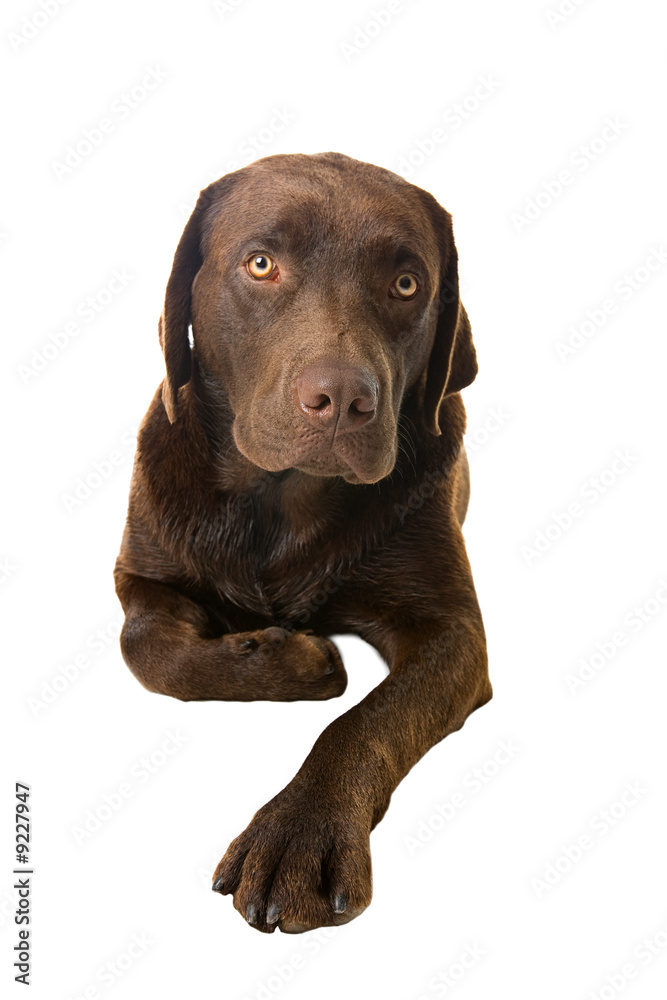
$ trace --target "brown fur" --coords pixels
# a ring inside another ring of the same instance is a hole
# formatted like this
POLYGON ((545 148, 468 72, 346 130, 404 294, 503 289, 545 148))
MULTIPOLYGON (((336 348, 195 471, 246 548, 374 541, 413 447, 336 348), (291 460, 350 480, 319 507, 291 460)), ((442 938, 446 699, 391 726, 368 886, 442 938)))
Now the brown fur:
POLYGON ((466 421, 459 390, 474 380, 477 366, 467 317, 459 300, 457 262, 450 217, 425 191, 378 167, 331 154, 268 157, 223 178, 203 191, 176 251, 159 328, 167 372, 140 429, 125 534, 114 574, 126 618, 120 641, 124 659, 145 688, 185 700, 326 699, 343 693, 347 675, 330 634, 353 632, 380 650, 390 673, 373 692, 324 730, 294 780, 255 815, 247 829, 232 843, 214 874, 214 890, 233 894, 235 908, 258 930, 291 932, 345 922, 364 910, 371 898, 370 830, 381 818, 398 783, 424 754, 491 697, 483 626, 460 528, 468 501, 468 473, 462 441, 466 421), (345 427, 333 417, 336 387, 320 409, 303 405, 303 372, 316 385, 362 385, 365 401, 340 406, 355 418, 345 427), (246 269, 248 256, 268 253, 277 263, 276 279, 257 281, 246 269), (398 300, 389 290, 398 273, 416 274, 420 291, 410 300, 398 300))

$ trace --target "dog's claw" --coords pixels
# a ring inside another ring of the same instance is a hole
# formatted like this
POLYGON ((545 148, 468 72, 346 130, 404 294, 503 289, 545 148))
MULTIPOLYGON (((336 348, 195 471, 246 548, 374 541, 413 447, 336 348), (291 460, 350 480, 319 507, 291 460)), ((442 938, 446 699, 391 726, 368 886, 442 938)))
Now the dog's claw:
POLYGON ((218 877, 212 884, 212 891, 217 892, 222 892, 224 888, 224 880, 222 877, 218 877))
POLYGON ((277 923, 280 917, 281 909, 277 904, 273 904, 267 909, 266 920, 267 924, 271 925, 277 923))
POLYGON ((254 925, 257 923, 258 917, 258 907, 252 903, 248 905, 246 912, 246 920, 249 924, 254 925))
POLYGON ((338 894, 334 899, 333 904, 333 908, 334 912, 338 913, 342 913, 346 911, 347 905, 347 900, 344 894, 338 894))

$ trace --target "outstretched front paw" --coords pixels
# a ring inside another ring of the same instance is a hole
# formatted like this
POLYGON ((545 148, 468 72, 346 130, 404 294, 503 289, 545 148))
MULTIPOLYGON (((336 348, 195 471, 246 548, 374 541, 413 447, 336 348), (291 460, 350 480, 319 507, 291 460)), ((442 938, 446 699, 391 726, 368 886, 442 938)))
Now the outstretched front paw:
POLYGON ((278 927, 285 933, 299 933, 319 927, 345 923, 357 916, 370 904, 372 893, 371 861, 369 843, 370 828, 364 823, 329 811, 306 792, 292 790, 289 786, 258 812, 244 832, 232 842, 214 874, 213 890, 222 894, 232 894, 235 907, 248 923, 258 930, 270 933, 278 927))

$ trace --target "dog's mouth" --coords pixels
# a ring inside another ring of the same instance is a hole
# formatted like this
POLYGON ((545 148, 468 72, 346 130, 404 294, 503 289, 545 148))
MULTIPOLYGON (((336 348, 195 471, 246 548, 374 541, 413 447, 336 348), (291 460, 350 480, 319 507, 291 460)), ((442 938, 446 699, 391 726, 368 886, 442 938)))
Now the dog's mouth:
POLYGON ((339 476, 350 484, 359 485, 363 484, 368 485, 379 481, 389 474, 392 470, 394 463, 388 456, 386 461, 380 463, 376 462, 373 467, 349 459, 344 461, 336 452, 325 455, 314 456, 305 460, 295 461, 291 467, 313 476, 324 477, 330 477, 339 476))
POLYGON ((391 473, 396 462, 396 444, 385 441, 385 435, 354 432, 337 435, 321 432, 298 435, 289 442, 274 442, 270 434, 258 435, 246 432, 238 420, 234 422, 233 434, 236 445, 241 453, 256 466, 270 472, 279 472, 294 469, 315 477, 341 477, 348 483, 356 485, 376 483, 391 473))

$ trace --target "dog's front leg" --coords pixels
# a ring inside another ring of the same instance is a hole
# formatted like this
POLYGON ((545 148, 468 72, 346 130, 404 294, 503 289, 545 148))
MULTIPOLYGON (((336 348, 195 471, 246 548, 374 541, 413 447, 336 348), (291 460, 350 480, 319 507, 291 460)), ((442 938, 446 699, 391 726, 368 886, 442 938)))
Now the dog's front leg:
POLYGON ((409 627, 388 627, 379 645, 390 663, 390 675, 359 704, 336 720, 322 733, 294 780, 255 815, 249 826, 231 845, 214 874, 214 890, 233 894, 235 907, 257 930, 297 932, 347 922, 368 907, 372 891, 369 834, 386 810, 393 790, 417 761, 435 744, 462 726, 468 715, 491 698, 483 626, 475 600, 443 617, 409 627))
POLYGON ((122 654, 130 669, 147 689, 185 700, 263 700, 286 701, 302 699, 322 700, 340 695, 345 689, 347 677, 340 655, 332 641, 303 632, 288 633, 277 627, 241 632, 212 633, 208 614, 200 604, 172 587, 119 569, 116 573, 116 590, 126 615, 121 635, 122 654))

